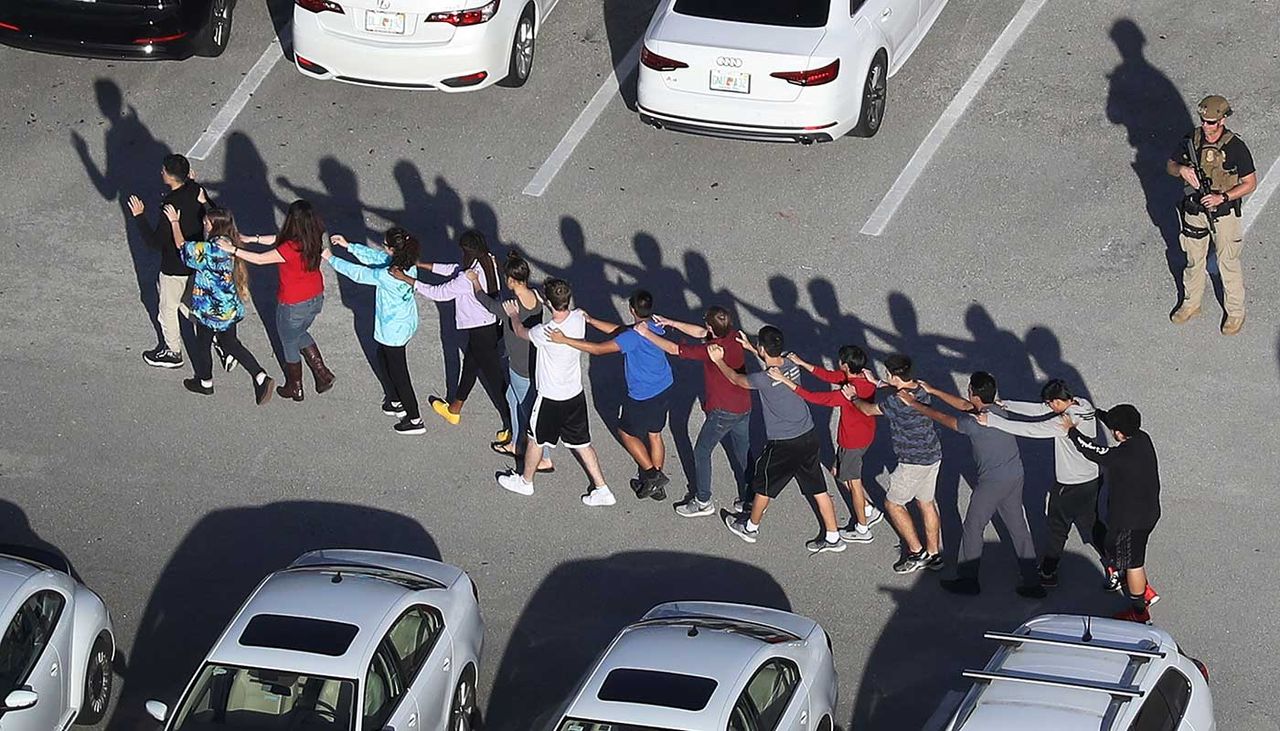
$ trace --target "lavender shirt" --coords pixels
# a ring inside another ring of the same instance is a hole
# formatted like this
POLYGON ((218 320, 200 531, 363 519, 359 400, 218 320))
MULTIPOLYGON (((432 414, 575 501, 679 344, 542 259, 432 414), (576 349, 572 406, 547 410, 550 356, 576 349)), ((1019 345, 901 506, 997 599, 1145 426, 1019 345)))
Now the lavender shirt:
MULTIPOLYGON (((460 271, 461 265, 450 263, 435 263, 430 266, 433 273, 444 276, 454 276, 443 284, 431 285, 421 282, 415 283, 415 290, 425 298, 435 301, 453 301, 455 305, 455 325, 458 330, 467 330, 497 323, 495 316, 477 300, 473 283, 460 271)), ((471 269, 479 272, 481 285, 486 291, 496 288, 496 283, 490 283, 484 267, 478 261, 472 265, 471 269)))

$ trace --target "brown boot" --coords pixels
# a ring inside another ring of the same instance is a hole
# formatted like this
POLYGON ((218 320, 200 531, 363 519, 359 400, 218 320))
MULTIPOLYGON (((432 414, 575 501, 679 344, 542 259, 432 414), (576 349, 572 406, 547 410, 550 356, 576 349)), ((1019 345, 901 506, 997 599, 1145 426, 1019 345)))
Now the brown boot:
POLYGON ((1227 316, 1221 328, 1221 332, 1225 335, 1235 335, 1239 333, 1244 323, 1245 318, 1243 314, 1240 315, 1231 315, 1227 316))
POLYGON ((1170 319, 1173 324, 1182 324, 1186 322, 1200 314, 1200 307, 1189 304, 1184 302, 1181 306, 1170 315, 1170 319))
POLYGON ((286 362, 284 365, 285 383, 277 387, 276 392, 281 398, 290 399, 299 402, 303 401, 304 395, 302 376, 302 362, 290 363, 286 362))
POLYGON ((317 394, 322 394, 332 388, 336 377, 326 366, 317 346, 313 344, 301 350, 301 354, 312 373, 315 381, 315 389, 317 394))

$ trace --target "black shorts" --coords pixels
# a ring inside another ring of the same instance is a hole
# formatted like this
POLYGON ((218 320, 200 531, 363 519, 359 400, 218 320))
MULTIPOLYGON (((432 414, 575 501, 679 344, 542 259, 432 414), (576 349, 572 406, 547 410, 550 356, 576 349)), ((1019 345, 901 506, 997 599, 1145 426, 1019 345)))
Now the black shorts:
POLYGON ((1106 542, 1107 553, 1113 563, 1114 568, 1121 570, 1141 568, 1145 566, 1145 554, 1151 530, 1142 530, 1123 529, 1114 531, 1108 531, 1106 542))
POLYGON ((561 442, 569 448, 580 448, 590 446, 591 440, 585 394, 580 393, 570 399, 562 401, 551 400, 538 395, 534 403, 530 419, 530 434, 535 444, 541 447, 549 447, 561 442))
POLYGON ((753 494, 776 498, 794 477, 804 495, 818 495, 827 492, 826 475, 820 460, 820 444, 815 430, 811 430, 805 434, 788 440, 769 440, 755 463, 751 486, 753 494))
POLYGON ((654 397, 643 400, 635 400, 628 395, 624 400, 621 413, 620 428, 629 435, 639 437, 662 432, 666 425, 669 407, 669 397, 670 387, 654 397))

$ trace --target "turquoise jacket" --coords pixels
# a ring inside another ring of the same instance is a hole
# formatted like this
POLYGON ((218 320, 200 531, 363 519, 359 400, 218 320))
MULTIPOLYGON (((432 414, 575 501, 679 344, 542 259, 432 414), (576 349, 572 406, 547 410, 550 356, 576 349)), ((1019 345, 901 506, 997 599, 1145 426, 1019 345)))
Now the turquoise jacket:
MULTIPOLYGON (((376 286, 374 338, 378 343, 396 347, 405 345, 415 332, 418 325, 418 310, 413 287, 394 278, 387 269, 391 259, 387 253, 359 244, 352 243, 347 246, 348 252, 361 263, 355 263, 333 256, 328 259, 331 266, 339 273, 355 282, 376 286)), ((405 270, 408 275, 417 278, 417 266, 405 270)))

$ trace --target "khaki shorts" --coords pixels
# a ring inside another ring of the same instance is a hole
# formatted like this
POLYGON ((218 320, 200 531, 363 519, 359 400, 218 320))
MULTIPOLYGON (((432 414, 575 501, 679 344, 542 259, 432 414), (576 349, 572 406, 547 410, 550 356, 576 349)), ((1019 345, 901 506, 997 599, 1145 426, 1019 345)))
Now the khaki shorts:
POLYGON ((940 465, 940 461, 928 465, 900 464, 889 474, 889 487, 885 499, 903 507, 913 500, 924 502, 934 501, 940 465))

